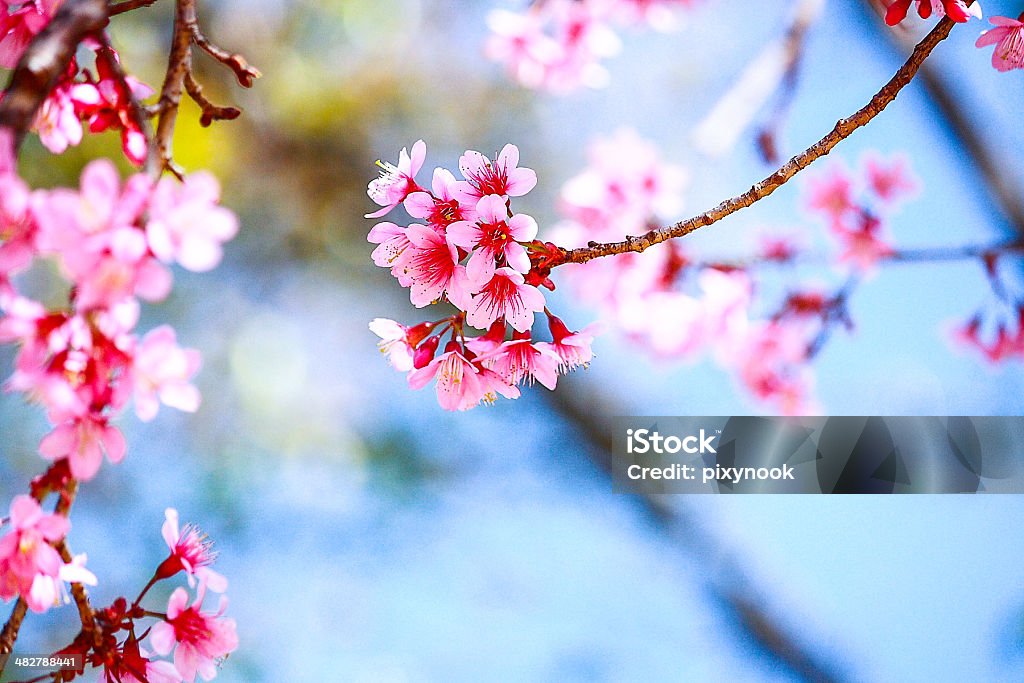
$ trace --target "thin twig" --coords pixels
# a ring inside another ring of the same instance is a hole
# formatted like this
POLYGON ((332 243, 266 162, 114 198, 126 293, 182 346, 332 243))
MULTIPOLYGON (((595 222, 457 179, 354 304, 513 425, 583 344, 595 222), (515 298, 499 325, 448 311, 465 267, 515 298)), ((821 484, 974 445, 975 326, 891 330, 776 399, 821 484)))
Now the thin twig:
POLYGON ((58 80, 65 72, 80 42, 87 36, 103 29, 108 21, 106 0, 65 0, 47 25, 32 40, 19 60, 0 105, 0 127, 7 127, 13 132, 15 149, 32 126, 37 112, 58 80))
POLYGON ((195 0, 177 0, 171 46, 168 59, 168 65, 158 104, 160 116, 155 135, 156 147, 162 166, 181 179, 184 175, 183 171, 173 160, 173 136, 186 74, 191 67, 191 45, 192 35, 190 27, 196 23, 195 0))
MULTIPOLYGON (((13 646, 28 608, 26 601, 19 597, 7 622, 6 622, 0 635, 0 655, 9 654, 13 651, 13 646)), ((4 667, 0 664, 0 674, 2 674, 4 667)))
POLYGON ((208 127, 214 120, 232 120, 240 116, 241 110, 234 107, 224 107, 213 104, 204 94, 202 85, 198 82, 190 70, 185 77, 185 88, 191 98, 201 107, 202 111, 200 122, 201 126, 208 127))
POLYGON ((653 230, 641 236, 629 236, 623 242, 603 243, 592 242, 586 247, 564 251, 564 263, 581 263, 600 257, 631 252, 641 252, 654 245, 670 239, 681 237, 714 223, 768 196, 817 159, 825 155, 857 129, 867 124, 885 108, 914 77, 921 65, 937 44, 948 36, 954 23, 945 16, 916 47, 906 62, 880 91, 863 107, 852 115, 837 122, 833 130, 812 146, 794 157, 772 174, 743 193, 725 201, 709 211, 667 227, 653 230))

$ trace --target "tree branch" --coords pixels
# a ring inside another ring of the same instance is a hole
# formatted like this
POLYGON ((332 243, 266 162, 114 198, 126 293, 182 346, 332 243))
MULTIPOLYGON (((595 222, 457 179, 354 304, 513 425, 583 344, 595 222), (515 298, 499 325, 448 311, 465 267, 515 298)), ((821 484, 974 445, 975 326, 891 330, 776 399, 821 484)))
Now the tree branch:
POLYGON ((147 7, 153 5, 158 0, 123 0, 125 1, 110 4, 108 15, 113 16, 137 9, 147 7))
POLYGON ((817 159, 829 153, 838 143, 869 122, 883 110, 913 78, 935 46, 948 36, 954 23, 945 16, 916 47, 906 62, 876 95, 863 107, 852 115, 837 122, 833 130, 816 143, 791 159, 772 174, 752 187, 746 192, 723 202, 709 211, 667 227, 653 230, 641 236, 628 236, 623 242, 605 243, 590 242, 586 247, 563 251, 563 263, 581 263, 600 257, 631 252, 641 252, 652 246, 671 239, 681 237, 714 223, 768 196, 817 159))
POLYGON ((26 133, 32 126, 37 112, 57 81, 65 72, 80 42, 87 36, 103 29, 108 22, 107 5, 106 0, 65 0, 49 23, 32 40, 16 66, 5 94, 0 104, 0 127, 7 127, 13 134, 13 147, 15 152, 26 133))

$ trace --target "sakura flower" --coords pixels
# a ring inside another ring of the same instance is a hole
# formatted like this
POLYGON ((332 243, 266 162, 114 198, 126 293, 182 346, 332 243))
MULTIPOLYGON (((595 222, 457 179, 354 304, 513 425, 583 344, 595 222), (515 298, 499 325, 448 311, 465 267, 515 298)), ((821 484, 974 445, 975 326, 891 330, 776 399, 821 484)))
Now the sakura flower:
POLYGON ((71 525, 65 517, 55 514, 44 514, 38 502, 28 495, 17 495, 11 503, 9 521, 10 531, 0 539, 0 599, 7 600, 19 595, 28 602, 33 611, 44 612, 52 603, 48 594, 39 591, 33 596, 32 589, 38 576, 57 578, 64 563, 51 544, 65 537, 71 525))
POLYGON ((837 164, 825 175, 811 177, 806 184, 807 204, 810 209, 823 213, 830 221, 834 225, 841 221, 846 214, 855 208, 852 180, 844 166, 837 164))
POLYGON ((222 594, 227 588, 227 580, 220 574, 209 568, 216 558, 216 554, 212 549, 212 543, 198 528, 191 524, 179 527, 178 511, 168 507, 165 511, 165 521, 162 528, 162 535, 172 553, 158 567, 155 573, 156 579, 164 579, 175 575, 180 571, 186 571, 190 586, 195 586, 195 577, 199 578, 209 589, 222 594))
POLYGON ((551 351, 558 359, 558 370, 564 373, 577 367, 589 364, 593 357, 591 346, 595 335, 601 331, 600 325, 594 323, 577 332, 571 332, 561 319, 547 312, 549 328, 553 338, 552 343, 542 342, 535 344, 542 351, 551 351))
MULTIPOLYGON (((135 112, 132 100, 141 101, 153 94, 152 88, 131 76, 124 77, 124 82, 115 72, 107 59, 96 59, 98 81, 75 85, 71 92, 75 102, 77 114, 88 121, 89 130, 94 133, 114 129, 120 132, 123 152, 132 163, 138 166, 144 161, 148 150, 146 140, 135 112)), ((117 53, 110 49, 110 56, 115 61, 120 61, 117 53)))
POLYGON ((482 363, 512 384, 527 383, 532 384, 535 380, 550 390, 555 390, 559 365, 561 361, 560 356, 547 346, 532 343, 528 333, 513 335, 513 339, 502 343, 498 348, 486 355, 479 357, 482 363))
POLYGON ((990 23, 997 27, 982 33, 976 42, 976 48, 996 44, 992 57, 992 64, 994 68, 1001 72, 1024 68, 1024 12, 1015 20, 1006 17, 998 16, 990 18, 990 23))
POLYGON ((909 166, 909 162, 905 156, 899 155, 893 157, 888 162, 875 154, 867 154, 863 160, 864 174, 867 180, 869 188, 884 202, 893 203, 913 195, 919 187, 919 182, 909 166))
POLYGON ((408 340, 408 332, 407 328, 390 319, 376 318, 369 325, 371 331, 381 338, 378 345, 382 353, 386 355, 390 364, 398 371, 405 372, 412 370, 414 351, 408 340))
POLYGON ((404 251, 395 265, 410 284, 410 300, 418 308, 426 306, 439 299, 446 294, 455 301, 460 301, 463 297, 456 274, 461 268, 464 272, 464 267, 459 266, 459 256, 455 246, 450 239, 423 225, 411 224, 405 233, 412 246, 404 251))
POLYGON ((9 275, 25 268, 31 263, 35 251, 34 242, 35 225, 29 212, 30 200, 30 192, 28 187, 22 180, 12 173, 0 173, 0 274, 9 275))
POLYGON ((451 411, 464 411, 476 406, 485 395, 489 388, 480 376, 482 370, 472 363, 463 353, 462 349, 454 342, 450 342, 444 353, 434 359, 425 367, 412 371, 408 376, 409 386, 413 389, 421 389, 432 379, 437 378, 436 391, 439 404, 443 409, 451 411))
POLYGON ((905 19, 912 1, 916 2, 919 16, 923 19, 928 19, 934 13, 937 17, 947 16, 952 20, 959 23, 967 22, 972 16, 979 18, 983 17, 980 2, 976 1, 969 6, 967 0, 896 0, 889 4, 885 17, 886 23, 892 26, 898 24, 905 19))
POLYGON ((488 58, 504 64, 513 78, 528 88, 541 88, 545 83, 548 66, 555 63, 563 53, 559 43, 544 32, 542 20, 538 13, 530 12, 520 14, 504 10, 494 10, 487 17, 487 23, 492 32, 485 46, 485 52, 488 58))
POLYGON ((518 332, 527 332, 532 325, 535 313, 544 310, 544 296, 535 286, 525 284, 523 275, 508 267, 497 268, 492 278, 476 294, 468 308, 467 323, 479 329, 486 329, 497 320, 503 318, 518 332))
POLYGON ((59 87, 54 89, 43 103, 34 121, 33 128, 37 131, 44 146, 51 152, 55 154, 63 153, 69 146, 76 146, 81 142, 83 133, 81 123, 67 87, 59 87))
POLYGON ((447 226, 448 239, 457 246, 473 251, 467 265, 467 274, 473 283, 485 283, 493 277, 497 259, 502 259, 514 270, 524 274, 530 271, 530 259, 526 249, 519 243, 531 241, 536 237, 538 230, 537 221, 525 214, 516 214, 510 217, 503 196, 489 195, 480 199, 476 206, 477 222, 460 221, 447 226))
POLYGON ((85 554, 80 554, 73 557, 71 562, 61 566, 56 577, 43 574, 37 574, 32 584, 30 595, 25 599, 30 608, 37 612, 42 612, 51 607, 55 607, 64 604, 70 604, 71 600, 67 584, 72 583, 78 583, 91 586, 97 585, 97 580, 94 574, 84 567, 87 558, 85 554))
POLYGON ((235 620, 222 616, 227 606, 227 600, 222 595, 217 612, 202 612, 201 608, 206 586, 200 582, 196 600, 188 606, 188 595, 184 588, 178 588, 172 593, 167 607, 166 620, 156 623, 150 631, 149 641, 156 654, 166 655, 174 651, 173 664, 185 682, 193 683, 198 675, 205 681, 213 680, 217 672, 217 661, 235 650, 238 645, 235 620))
POLYGON ((843 246, 843 250, 839 258, 840 262, 852 264, 855 268, 863 272, 871 272, 880 260, 892 255, 895 251, 892 246, 880 237, 881 225, 879 220, 870 216, 865 216, 860 227, 852 230, 838 229, 834 233, 843 246))
POLYGON ((188 382, 198 370, 201 362, 198 351, 191 349, 183 349, 177 345, 175 331, 169 325, 163 325, 151 331, 144 336, 136 349, 131 371, 134 387, 135 410, 140 420, 149 421, 156 416, 161 402, 168 406, 187 412, 196 412, 200 402, 199 391, 188 382))
POLYGON ((58 425, 41 440, 39 447, 40 455, 49 460, 58 460, 66 457, 73 477, 82 481, 93 478, 101 466, 104 452, 112 463, 119 463, 125 455, 126 445, 123 434, 115 427, 108 424, 106 418, 87 415, 58 425))
POLYGON ((424 191, 413 192, 404 199, 404 207, 411 217, 425 220, 432 226, 443 228, 457 221, 471 221, 476 219, 476 200, 459 192, 458 182, 450 171, 438 167, 434 172, 432 184, 432 194, 424 191))
POLYGON ((170 177, 163 178, 155 189, 149 208, 149 219, 146 225, 146 234, 149 245, 156 257, 166 263, 177 261, 182 267, 195 272, 205 272, 215 267, 222 258, 222 244, 235 236, 238 230, 238 220, 234 213, 219 205, 220 185, 213 175, 205 172, 192 173, 181 183, 170 177))
POLYGON ((459 164, 460 171, 466 180, 459 183, 459 189, 462 196, 479 200, 488 195, 498 195, 504 197, 518 197, 526 194, 535 187, 537 180, 536 173, 532 169, 518 167, 520 155, 518 147, 512 144, 506 144, 493 164, 488 157, 476 151, 468 150, 460 157, 459 164))
POLYGON ((382 222, 375 225, 370 231, 367 238, 369 242, 379 245, 372 252, 371 257, 374 263, 381 267, 390 267, 394 276, 398 279, 401 285, 407 287, 411 285, 411 281, 404 273, 404 269, 400 266, 399 259, 411 243, 408 238, 406 228, 390 222, 382 222))
POLYGON ((422 189, 416 183, 414 178, 421 168, 426 156, 426 146, 422 139, 413 144, 411 156, 404 147, 400 153, 397 167, 389 163, 377 160, 377 164, 381 169, 380 176, 369 183, 367 194, 372 200, 383 208, 364 217, 369 218, 376 218, 387 214, 401 203, 412 193, 422 189))

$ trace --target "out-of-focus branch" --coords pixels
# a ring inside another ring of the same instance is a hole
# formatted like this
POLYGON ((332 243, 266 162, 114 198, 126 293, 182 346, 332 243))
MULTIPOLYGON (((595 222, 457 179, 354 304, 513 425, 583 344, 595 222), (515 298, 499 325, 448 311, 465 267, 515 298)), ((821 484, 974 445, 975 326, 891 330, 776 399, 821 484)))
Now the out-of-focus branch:
POLYGON ((158 102, 150 110, 151 114, 159 116, 155 137, 156 148, 161 168, 165 168, 181 178, 184 172, 173 160, 173 136, 182 94, 185 90, 203 110, 201 122, 205 127, 215 120, 229 120, 238 117, 241 111, 233 107, 218 107, 203 95, 201 87, 195 79, 192 70, 192 43, 198 46, 233 71, 239 83, 244 87, 251 87, 254 80, 262 74, 248 63, 241 55, 228 52, 211 43, 200 30, 196 12, 196 0, 177 0, 171 47, 168 59, 168 66, 158 102))
MULTIPOLYGON (((986 143, 979 127, 972 121, 948 83, 950 79, 942 75, 935 65, 928 63, 922 66, 919 76, 926 92, 947 124, 953 137, 959 141, 967 153, 966 157, 974 166, 985 181, 985 186, 995 200, 995 204, 1011 225, 1017 232, 1024 233, 1024 196, 1014 190, 1008 177, 996 159, 991 146, 986 143)), ((907 33, 894 30, 879 20, 872 23, 894 47, 902 51, 909 49, 910 39, 907 33)), ((865 0, 871 14, 877 17, 872 0, 865 0)))
POLYGON ((630 236, 621 242, 607 243, 590 242, 587 247, 564 251, 563 263, 581 263, 600 257, 631 252, 641 252, 659 243, 683 236, 714 223, 768 196, 817 159, 827 154, 840 142, 870 121, 888 106, 917 73, 926 58, 938 44, 948 36, 954 23, 945 16, 916 47, 906 62, 880 91, 863 107, 852 115, 837 122, 833 130, 816 143, 791 159, 772 174, 743 193, 721 203, 713 209, 665 228, 657 229, 640 236, 630 236))
MULTIPOLYGON (((709 565, 706 572, 712 593, 733 616, 745 635, 762 650, 783 665, 796 676, 810 683, 837 683, 846 679, 835 665, 819 654, 820 647, 796 638, 768 607, 756 599, 756 592, 741 567, 701 525, 680 509, 667 503, 668 496, 636 494, 636 498, 643 509, 665 534, 691 551, 709 565)), ((612 447, 611 436, 607 427, 616 411, 596 396, 585 394, 578 386, 569 391, 561 390, 546 394, 550 405, 592 446, 586 451, 603 473, 611 477, 612 465, 612 447)))
POLYGON ((153 5, 158 0, 125 0, 121 2, 113 3, 109 6, 109 16, 113 16, 137 9, 153 5))
POLYGON ((49 23, 33 38, 16 66, 3 99, 0 103, 0 127, 9 128, 14 137, 13 143, 16 150, 27 131, 31 128, 37 112, 57 81, 65 72, 80 42, 88 35, 102 30, 108 22, 107 5, 106 0, 65 0, 49 23))

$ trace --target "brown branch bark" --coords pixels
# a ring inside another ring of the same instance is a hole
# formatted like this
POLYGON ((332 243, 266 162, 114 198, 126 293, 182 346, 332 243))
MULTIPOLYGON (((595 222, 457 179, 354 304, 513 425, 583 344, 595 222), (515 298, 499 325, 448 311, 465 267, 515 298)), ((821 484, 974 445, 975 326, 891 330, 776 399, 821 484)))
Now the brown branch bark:
POLYGON ((621 242, 607 243, 591 242, 587 247, 565 250, 563 263, 581 263, 600 257, 631 252, 641 252, 652 246, 671 239, 681 237, 714 223, 768 196, 817 159, 829 153, 838 143, 869 122, 885 108, 913 78, 936 45, 948 36, 955 22, 944 17, 916 47, 906 62, 876 95, 863 107, 852 115, 837 122, 833 130, 812 146, 792 158, 771 175, 751 187, 748 191, 727 200, 710 210, 670 226, 650 231, 642 236, 630 236, 621 242))
POLYGON ((113 16, 137 9, 147 7, 153 5, 158 0, 123 0, 125 1, 110 4, 108 15, 113 16))
POLYGON ((80 42, 88 35, 104 29, 108 21, 106 0, 65 0, 49 23, 31 42, 14 70, 4 98, 0 103, 0 127, 7 127, 13 132, 15 150, 19 145, 25 134, 31 127, 38 110, 57 81, 65 72, 80 42))

